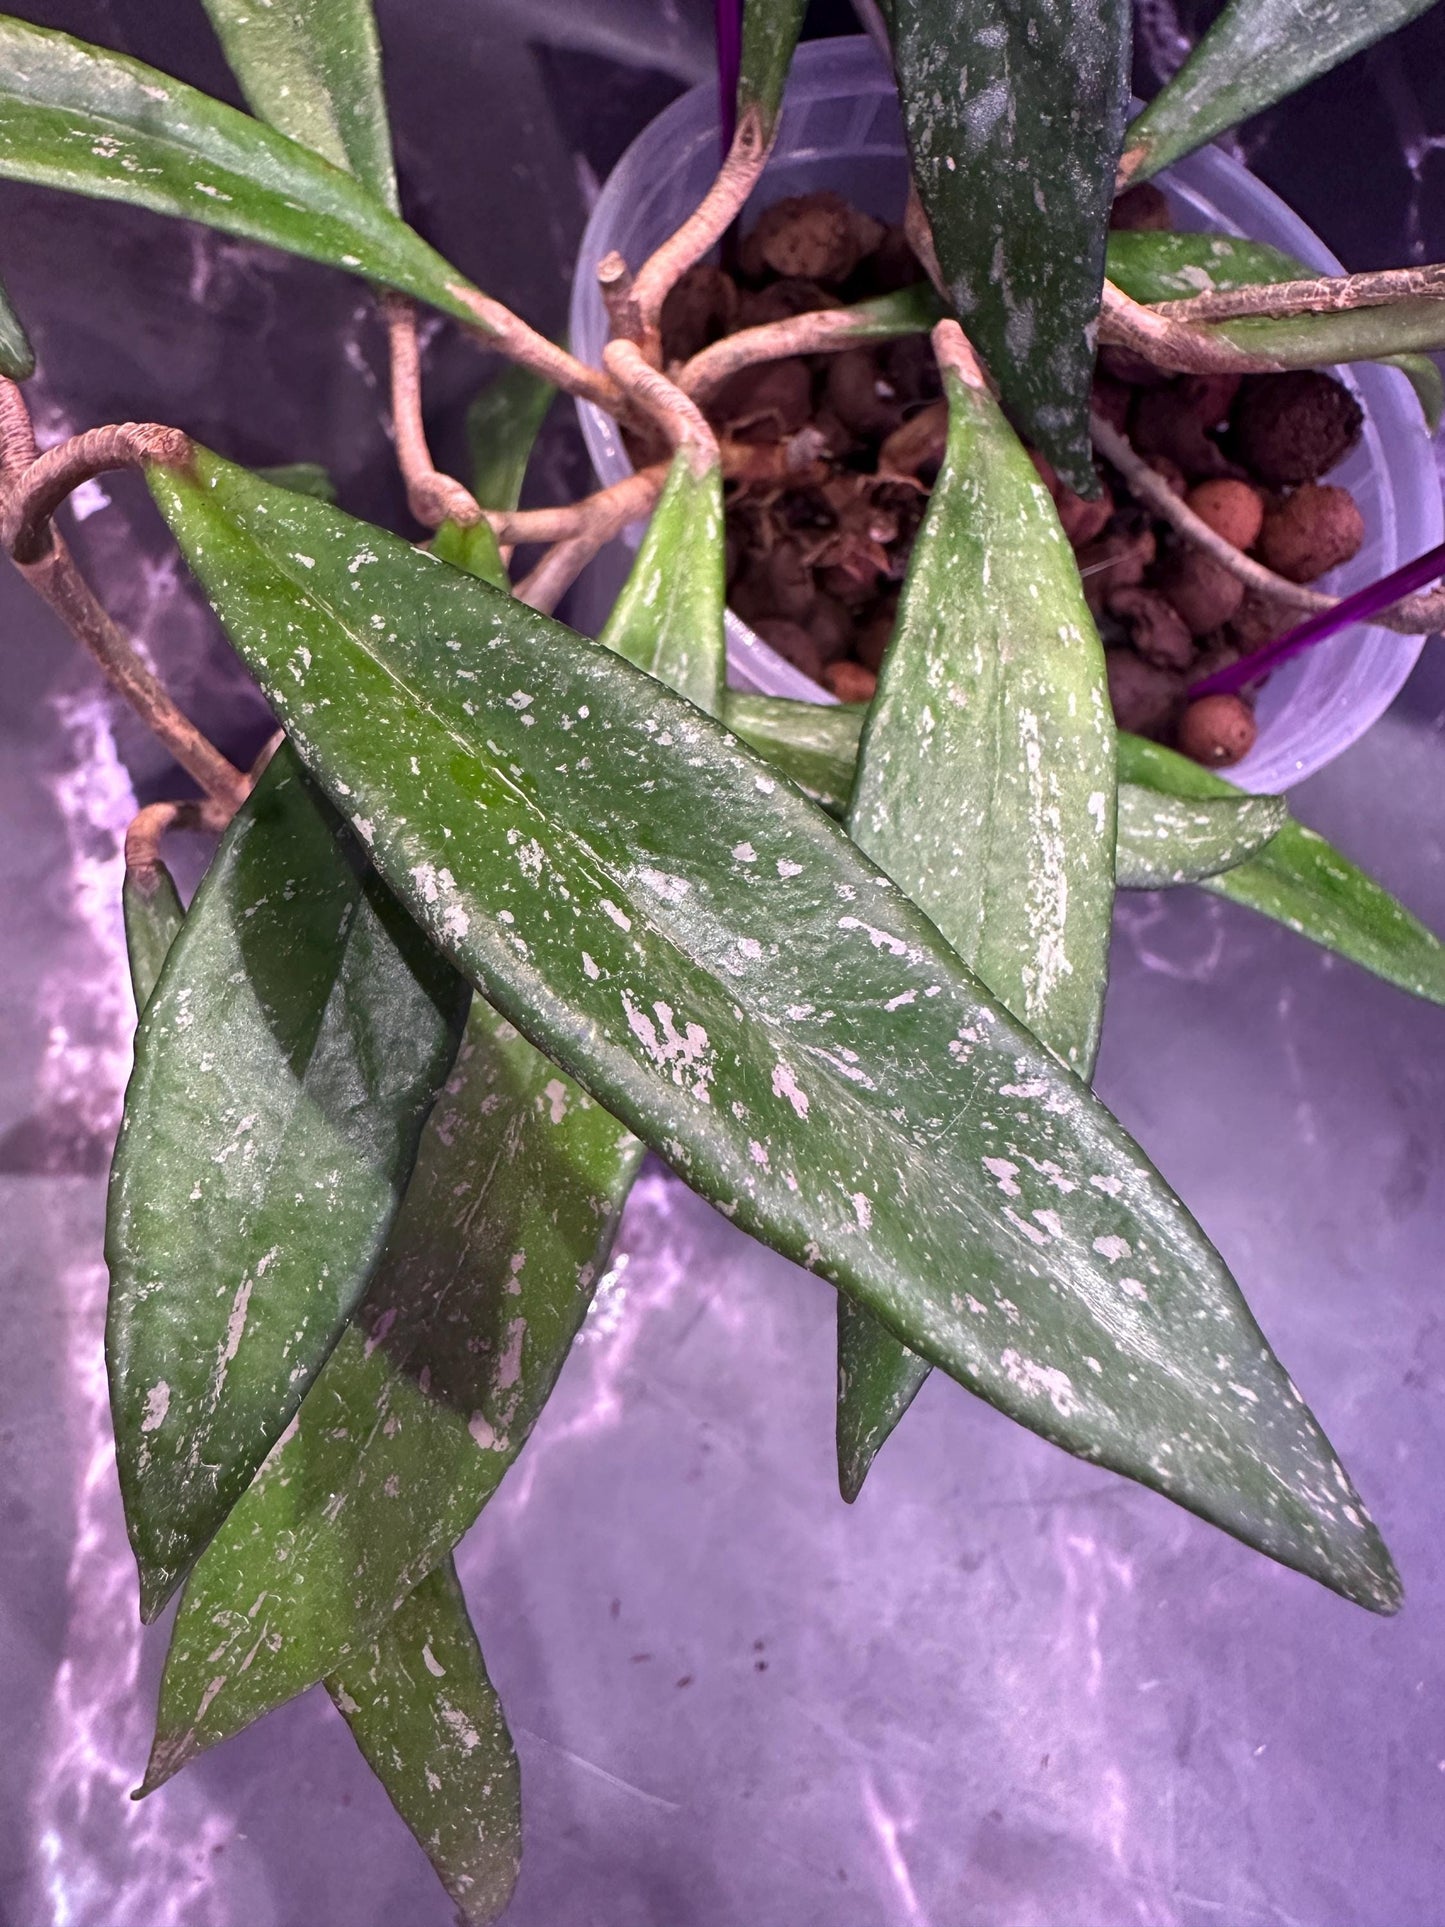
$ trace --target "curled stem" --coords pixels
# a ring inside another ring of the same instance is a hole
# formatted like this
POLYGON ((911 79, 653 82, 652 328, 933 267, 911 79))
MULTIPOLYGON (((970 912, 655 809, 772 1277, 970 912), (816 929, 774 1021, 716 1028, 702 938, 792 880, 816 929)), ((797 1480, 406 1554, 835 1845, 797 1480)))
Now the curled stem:
POLYGON ((696 475, 719 462, 718 441, 694 399, 650 363, 637 343, 621 339, 610 342, 604 350, 604 363, 617 382, 662 429, 675 449, 687 454, 696 475))
POLYGON ((461 282, 449 290, 475 315, 475 334, 480 343, 533 370, 558 389, 596 404, 614 417, 625 411, 619 390, 602 372, 590 367, 529 326, 504 305, 461 282))
POLYGON ((1282 365, 1272 358, 1250 354, 1226 339, 1179 320, 1172 319, 1157 308, 1135 302, 1111 281, 1104 281, 1098 336, 1101 342, 1124 347, 1162 369, 1179 373, 1224 373, 1277 372, 1282 365))
POLYGON ((499 544, 544 543, 565 540, 596 525, 607 528, 607 537, 646 514, 662 488, 666 473, 665 463, 637 471, 575 503, 557 507, 526 510, 486 512, 499 544))
POLYGON ((18 564, 31 564, 44 554, 52 539, 49 519, 65 497, 82 483, 102 473, 123 468, 142 468, 152 463, 179 467, 189 460, 192 444, 181 431, 160 425, 127 423, 92 429, 44 452, 24 467, 9 472, 3 513, 0 517, 0 541, 18 564))
MULTIPOLYGON (((706 402, 729 378, 743 368, 768 361, 796 356, 845 350, 865 338, 882 339, 876 332, 866 337, 855 314, 846 309, 814 311, 749 328, 724 337, 698 353, 677 372, 677 385, 696 401, 706 402)), ((900 328, 900 333, 917 330, 900 328)))
POLYGON ((1445 263, 1339 276, 1312 277, 1283 282, 1260 283, 1150 304, 1153 313, 1179 321, 1202 323, 1249 317, 1284 318, 1305 313, 1337 312, 1422 298, 1445 298, 1445 263))
POLYGON ((212 800, 179 802, 156 802, 141 809, 128 826, 124 842, 124 859, 128 877, 144 898, 151 900, 160 886, 163 874, 159 847, 165 835, 176 829, 198 830, 218 833, 225 828, 233 812, 212 800))
POLYGON ((411 514, 427 528, 435 529, 448 519, 469 527, 481 519, 482 509, 464 485, 434 467, 426 438, 422 413, 419 341, 415 305, 405 296, 388 292, 382 301, 389 343, 391 400, 395 448, 411 514))
POLYGON ((763 171, 772 144, 755 109, 742 115, 722 166, 699 206, 638 270, 629 293, 651 360, 659 359, 658 324, 664 299, 683 273, 698 262, 718 242, 741 211, 763 171))
MULTIPOLYGON (((1090 420, 1093 445, 1113 465, 1133 493, 1187 541, 1201 549, 1251 589, 1280 606, 1309 613, 1335 609, 1340 599, 1277 575, 1235 547, 1202 520, 1132 448, 1126 437, 1096 413, 1090 420)), ((1392 608, 1372 616, 1370 621, 1404 634, 1431 634, 1445 625, 1445 588, 1426 594, 1407 597, 1392 608)))
MULTIPOLYGON (((662 489, 667 476, 667 465, 659 464, 637 472, 567 510, 531 512, 512 520, 538 522, 544 517, 567 518, 556 525, 560 537, 514 591, 518 599, 545 613, 551 613, 578 575, 609 540, 650 511, 662 489)), ((547 539, 526 531, 517 540, 547 539)))

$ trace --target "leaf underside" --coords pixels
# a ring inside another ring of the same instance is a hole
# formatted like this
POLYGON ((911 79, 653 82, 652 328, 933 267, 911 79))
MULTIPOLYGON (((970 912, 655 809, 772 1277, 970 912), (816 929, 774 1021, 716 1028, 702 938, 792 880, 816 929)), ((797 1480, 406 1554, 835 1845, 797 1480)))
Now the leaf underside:
POLYGON ((10 299, 4 285, 0 282, 0 375, 17 382, 23 382, 33 374, 35 365, 34 352, 23 324, 10 299))
POLYGON ((284 745, 229 828, 145 1008, 112 1171, 106 1246, 111 1275, 106 1344, 119 1470, 129 1532, 140 1570, 143 1616, 153 1618, 237 1500, 294 1412, 371 1276, 410 1169, 424 1118, 455 1051, 469 992, 369 871, 358 844, 284 745))
POLYGON ((1102 287, 1106 235, 1127 105, 1130 22, 1129 0, 1061 0, 1049 9, 1027 0, 891 0, 889 23, 914 175, 957 318, 999 385, 1003 401, 1025 438, 1045 453, 1069 485, 1090 496, 1098 493, 1088 434, 1088 408, 1095 354, 1093 335, 1102 287))
POLYGON ((252 117, 130 58, 0 15, 0 175, 147 208, 323 262, 413 295, 463 320, 476 321, 461 277, 353 176, 252 117))
POLYGON ((1381 1610, 1398 1597, 1393 1568, 1321 1434, 1262 1341, 1222 1263, 1116 1121, 984 992, 919 911, 872 867, 834 824, 701 713, 603 649, 385 535, 198 452, 193 471, 154 473, 154 492, 236 642, 312 766, 368 837, 374 863, 431 935, 510 1021, 742 1226, 864 1300, 902 1340, 1044 1436, 1152 1485, 1264 1549, 1381 1610))
POLYGON ((352 174, 394 214, 398 208, 390 135, 381 78, 380 53, 371 0, 290 0, 290 4, 258 4, 256 0, 202 0, 252 112, 280 132, 352 174))
POLYGON ((1432 0, 1231 0, 1195 47, 1187 61, 1129 128, 1125 146, 1140 157, 1131 178, 1146 178, 1306 84, 1425 12, 1432 0))

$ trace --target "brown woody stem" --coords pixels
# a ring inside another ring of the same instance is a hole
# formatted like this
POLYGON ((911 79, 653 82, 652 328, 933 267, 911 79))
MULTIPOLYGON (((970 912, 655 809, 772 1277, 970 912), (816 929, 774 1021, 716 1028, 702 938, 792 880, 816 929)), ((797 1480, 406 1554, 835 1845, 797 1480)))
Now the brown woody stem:
POLYGON ((0 542, 19 564, 33 563, 44 553, 51 539, 50 518, 63 499, 80 484, 102 473, 122 468, 141 468, 153 463, 179 467, 190 459, 191 443, 181 431, 155 424, 119 424, 89 430, 45 452, 23 468, 9 474, 3 512, 0 516, 0 542))
POLYGON ((607 529, 603 540, 648 513, 666 478, 666 464, 659 464, 632 474, 577 502, 559 507, 487 513, 498 544, 545 543, 568 539, 597 525, 607 529))
POLYGON ((697 354, 677 372, 677 384, 696 401, 706 402, 726 380, 743 368, 762 362, 799 355, 841 351, 864 339, 882 339, 876 332, 862 334, 857 318, 846 309, 814 311, 750 328, 724 337, 697 354))
POLYGON ((637 271, 630 294, 652 360, 658 357, 657 328, 663 302, 677 280, 718 242, 741 211, 763 171, 772 144, 755 109, 741 116, 728 155, 700 205, 637 271))
POLYGON ((1282 318, 1307 313, 1337 312, 1422 298, 1445 298, 1445 263, 1424 266, 1258 284, 1150 304, 1153 312, 1171 319, 1197 324, 1246 317, 1282 318))
POLYGON ((563 391, 591 401, 615 416, 624 411, 618 389, 599 371, 589 367, 532 328, 503 305, 463 283, 453 285, 450 290, 474 315, 478 342, 526 366, 563 391))
POLYGON ((395 447, 411 514, 427 528, 436 530, 447 519, 469 527, 481 519, 482 509, 464 485, 434 467, 426 438, 422 412, 419 341, 415 305, 404 295, 389 292, 381 301, 388 331, 391 398, 395 447))
POLYGON ((713 432, 694 399, 652 365, 635 342, 620 339, 610 342, 604 350, 604 364, 622 389, 659 424, 676 450, 687 453, 694 474, 700 475, 719 461, 718 443, 713 432))
MULTIPOLYGON (((1277 575, 1236 548, 1200 518, 1134 450, 1123 434, 1096 413, 1090 420, 1094 446, 1117 470, 1133 494, 1186 540, 1199 548, 1252 590, 1281 606, 1309 614, 1334 608, 1340 599, 1277 575)), ((1404 599, 1392 609, 1371 617, 1371 622, 1406 634, 1432 634, 1445 624, 1445 588, 1404 599)))
POLYGON ((633 293, 633 277, 623 256, 614 249, 600 261, 596 273, 603 303, 609 319, 611 337, 642 342, 645 332, 633 293))
POLYGON ((1124 347, 1162 369, 1177 373, 1235 373, 1279 371, 1281 364, 1271 358, 1250 354, 1227 340, 1185 322, 1171 319, 1157 309, 1134 301, 1108 279, 1104 284, 1099 327, 1100 342, 1124 347))
POLYGON ((78 450, 86 446, 115 452, 114 436, 126 437, 130 457, 145 448, 145 459, 187 459, 191 444, 175 430, 128 428, 92 431, 38 458, 29 413, 18 386, 0 378, 0 526, 8 536, 13 520, 18 533, 30 543, 44 537, 33 560, 14 559, 21 574, 52 608, 94 660, 109 685, 130 704, 177 761, 218 806, 232 812, 248 792, 249 782, 181 712, 130 642, 101 607, 48 518, 66 490, 53 493, 60 477, 70 476, 67 487, 118 463, 108 460, 74 469, 78 450))
POLYGON ((161 873, 160 846, 165 834, 177 829, 219 832, 226 827, 232 812, 213 801, 155 802, 140 810, 128 826, 124 843, 124 859, 128 877, 146 899, 153 898, 160 883, 161 873))

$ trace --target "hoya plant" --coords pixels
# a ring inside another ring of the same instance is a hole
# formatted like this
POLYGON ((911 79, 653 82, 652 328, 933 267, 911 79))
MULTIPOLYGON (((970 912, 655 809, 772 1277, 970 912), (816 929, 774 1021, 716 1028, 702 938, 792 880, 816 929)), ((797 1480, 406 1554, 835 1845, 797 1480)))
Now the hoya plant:
POLYGON ((1097 625, 1036 454, 1084 501, 1111 475, 1222 567, 1313 616, 1309 635, 1369 613, 1420 634, 1439 622, 1438 557, 1342 606, 1269 571, 1186 503, 1089 401, 1099 341, 1172 378, 1401 356, 1429 406, 1439 382, 1419 351, 1445 345, 1445 268, 1306 279, 1282 256, 1154 231, 1108 240, 1114 197, 1423 10, 1423 0, 1232 0, 1171 85, 1126 126, 1130 25, 1125 0, 894 0, 884 9, 913 162, 907 232, 928 277, 885 296, 748 327, 680 362, 663 354, 663 304, 748 213, 775 138, 802 0, 753 0, 718 36, 736 83, 731 143, 703 201, 649 259, 602 266, 613 339, 590 367, 470 283, 399 217, 376 34, 367 0, 203 0, 252 111, 239 112, 137 62, 13 18, 0 19, 0 173, 173 215, 318 261, 370 284, 389 338, 396 453, 421 542, 343 514, 314 470, 251 473, 173 424, 104 424, 39 453, 23 393, 33 362, 19 317, 0 307, 0 536, 11 559, 175 757, 175 801, 149 805, 130 828, 123 910, 140 1023, 109 1195, 107 1353, 119 1477, 147 1622, 178 1594, 145 1788, 320 1681, 468 1922, 505 1910, 521 1846, 518 1768, 451 1558, 535 1426, 586 1312, 641 1159, 649 1150, 740 1227, 838 1289, 838 1476, 849 1499, 933 1367, 1068 1452, 1129 1478, 1374 1613, 1398 1608, 1401 1584, 1367 1507, 1198 1224, 1092 1090, 1115 889, 1203 883, 1422 997, 1445 1002, 1445 954, 1431 933, 1287 811, 1114 724, 1097 625), (724 375, 773 359, 931 333, 947 428, 872 704, 822 707, 730 692, 724 650, 726 518, 736 456, 702 406, 724 375), (189 721, 94 597, 52 518, 75 486, 111 467, 137 468, 278 726, 257 768, 237 769, 189 721), (423 429, 417 309, 435 309, 513 366, 478 399, 471 486, 434 468, 423 429), (529 446, 556 390, 608 410, 642 452, 634 474, 575 503, 518 508, 529 446), (641 520, 647 533, 599 640, 551 614, 590 557, 641 520), (186 907, 162 859, 177 826, 214 832, 215 855, 186 907))

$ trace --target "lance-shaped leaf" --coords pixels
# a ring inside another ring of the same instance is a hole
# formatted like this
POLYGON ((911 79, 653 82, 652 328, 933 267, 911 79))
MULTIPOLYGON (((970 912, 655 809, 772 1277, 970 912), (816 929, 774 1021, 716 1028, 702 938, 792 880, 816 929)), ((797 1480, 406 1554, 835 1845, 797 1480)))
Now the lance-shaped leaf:
MULTIPOLYGON (((1445 1003, 1445 946, 1406 908, 1316 833, 1291 819, 1256 855, 1234 868, 1203 880, 1205 889, 1253 908, 1403 989, 1434 1003, 1445 1003)), ((1120 733, 1120 767, 1131 779, 1184 798, 1210 800, 1238 795, 1224 779, 1154 742, 1120 733)))
POLYGON ((454 1053, 468 999, 463 981, 439 958, 370 871, 355 839, 283 747, 228 830, 142 1017, 111 1182, 106 1244, 112 1279, 106 1342, 119 1470, 129 1532, 140 1570, 143 1616, 152 1619, 245 1488, 290 1419, 371 1276, 412 1165, 423 1122, 454 1053))
POLYGON ((231 634, 310 763, 368 837, 373 862, 427 930, 507 1018, 740 1225, 865 1301, 901 1339, 1023 1422, 1074 1451, 1123 1471, 1377 1610, 1397 1603, 1394 1569, 1322 1434, 1263 1341, 1223 1263, 1116 1120, 976 982, 921 913, 832 822, 720 726, 609 651, 332 508, 273 490, 202 450, 188 468, 152 473, 154 493, 231 634))
POLYGON ((1071 487, 1097 494, 1086 424, 1107 227, 1127 103, 1130 15, 1127 0, 1062 0, 1047 9, 1026 0, 894 0, 887 10, 914 173, 949 294, 959 318, 999 384, 1004 403, 1029 441, 1045 453, 1071 487))
POLYGON ((788 776, 801 791, 831 815, 844 815, 853 786, 859 741, 868 706, 861 704, 812 703, 727 689, 724 694, 723 717, 730 729, 788 776))
POLYGON ((133 993, 138 1015, 143 1012, 156 984, 169 951, 184 922, 185 914, 172 876, 164 864, 157 861, 147 866, 142 876, 128 870, 123 883, 122 902, 124 927, 133 993))
POLYGON ((8 17, 0 17, 0 175, 127 203, 188 219, 347 270, 404 291, 475 325, 479 318, 467 299, 476 292, 438 255, 354 177, 261 122, 132 59, 8 17))
POLYGON ((203 0, 207 11, 252 112, 282 133, 349 172, 394 213, 398 205, 376 27, 371 0, 203 0))
POLYGON ((1200 881, 1237 866, 1262 849, 1289 821, 1284 799, 1272 796, 1223 795, 1191 801, 1133 784, 1119 785, 1119 825, 1116 852, 1116 882, 1122 887, 1149 889, 1200 881))
POLYGON ((1295 91, 1425 12, 1433 0, 1261 0, 1230 0, 1180 69, 1128 129, 1125 166, 1132 179, 1143 179, 1295 91))
POLYGON ((725 663, 722 648, 726 591, 721 472, 717 459, 686 447, 678 451, 634 564, 602 633, 600 641, 710 714, 720 711, 725 663))
MULTIPOLYGON (((297 1428, 246 1494, 192 1576, 172 1635, 148 1787, 159 1783, 189 1757, 302 1690, 372 1635, 408 1589, 469 1526, 524 1443, 554 1383, 608 1253, 643 1147, 482 1001, 476 1002, 455 1073, 423 1139, 414 1176, 372 1293, 300 1411, 297 1428), (258 1611, 269 1629, 265 1649, 256 1649, 251 1629, 258 1611)), ((616 617, 609 633, 622 655, 643 654, 667 683, 683 674, 701 688, 720 686, 725 659, 721 573, 721 518, 711 490, 692 486, 643 543, 622 599, 639 613, 640 635, 616 617), (635 593, 659 569, 696 565, 719 580, 696 605, 699 628, 658 631, 652 599, 635 593), (709 526, 718 556, 708 555, 699 536, 709 526)))
MULTIPOLYGON (((948 406, 947 452, 910 560, 893 636, 864 729, 847 822, 852 837, 930 916, 959 955, 1012 1014, 1087 1081, 1092 1073, 1102 1020, 1114 891, 1115 737, 1102 652, 1070 548, 1033 463, 993 400, 958 328, 946 322, 934 332, 948 406)), ((840 1298, 838 1312, 837 1450, 843 1496, 855 1499, 874 1458, 926 1377, 928 1366, 864 1310, 840 1298)))
POLYGON ((35 365, 34 352, 24 327, 8 296, 4 285, 0 282, 0 375, 16 382, 23 382, 33 374, 35 365))
POLYGON ((471 489, 476 500, 489 509, 510 511, 516 509, 533 447, 556 391, 552 384, 520 364, 508 364, 478 393, 467 411, 467 432, 473 467, 471 489))
MULTIPOLYGON (((1244 349, 1273 358, 1283 367, 1313 367, 1360 360, 1377 360, 1398 368, 1413 384, 1432 433, 1439 422, 1445 390, 1440 371, 1427 355, 1412 350, 1445 347, 1445 300, 1424 298, 1367 308, 1281 317, 1240 318, 1210 325, 1244 349)), ((1212 233, 1122 231, 1109 236, 1108 277, 1134 299, 1146 303, 1187 299, 1200 294, 1314 277, 1314 270, 1290 255, 1267 244, 1212 233)))
POLYGON ((418 1586, 367 1648, 357 1653, 327 1680, 327 1688, 363 1754, 432 1863, 466 1927, 488 1927, 507 1907, 521 1863, 521 1818, 519 1769, 500 1700, 490 1681, 452 1561, 448 1558, 418 1586))
POLYGON ((522 1447, 549 1396, 604 1266, 643 1147, 485 1004, 475 1000, 457 1063, 425 1131, 412 1179, 371 1290, 302 1404, 296 1426, 281 1441, 191 1573, 172 1632, 147 1787, 158 1785, 193 1756, 315 1683, 372 1640, 413 1589, 467 1530, 522 1447))
POLYGON ((807 0, 744 0, 741 55, 738 71, 737 112, 740 123, 750 114, 755 115, 765 143, 773 138, 807 0))
MULTIPOLYGON (((489 1923, 502 1911, 514 1884, 520 1856, 520 1810, 517 1765, 500 1704, 488 1678, 452 1562, 448 1556, 325 1684, 367 1758, 468 1922, 489 1923)), ((127 947, 137 1008, 144 1009, 185 914, 166 867, 157 863, 126 877, 124 901, 127 947)), ((254 1531, 247 1542, 257 1573, 279 1566, 292 1547, 261 1541, 254 1531)), ((485 1011, 477 1028, 499 1022, 485 1011)))

